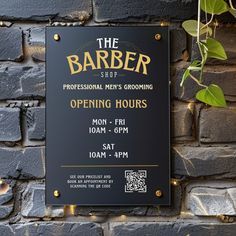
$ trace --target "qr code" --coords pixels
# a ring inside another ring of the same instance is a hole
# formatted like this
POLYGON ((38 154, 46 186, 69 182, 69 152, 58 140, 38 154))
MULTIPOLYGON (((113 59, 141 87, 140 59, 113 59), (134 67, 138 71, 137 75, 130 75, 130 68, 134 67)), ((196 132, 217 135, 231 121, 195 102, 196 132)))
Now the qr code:
POLYGON ((130 170, 126 170, 125 173, 126 183, 125 188, 125 192, 129 193, 136 192, 144 193, 147 192, 147 186, 145 182, 145 181, 147 177, 147 171, 145 170, 140 170, 136 171, 130 170))

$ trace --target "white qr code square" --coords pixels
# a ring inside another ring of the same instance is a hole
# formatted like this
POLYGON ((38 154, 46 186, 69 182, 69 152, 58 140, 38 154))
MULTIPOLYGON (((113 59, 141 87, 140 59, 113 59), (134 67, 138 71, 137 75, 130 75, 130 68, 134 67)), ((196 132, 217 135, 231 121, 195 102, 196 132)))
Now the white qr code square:
POLYGON ((125 170, 126 185, 125 186, 125 192, 128 193, 136 192, 145 193, 147 192, 147 186, 145 181, 147 177, 147 171, 145 170, 140 170, 136 171, 130 170, 125 170))

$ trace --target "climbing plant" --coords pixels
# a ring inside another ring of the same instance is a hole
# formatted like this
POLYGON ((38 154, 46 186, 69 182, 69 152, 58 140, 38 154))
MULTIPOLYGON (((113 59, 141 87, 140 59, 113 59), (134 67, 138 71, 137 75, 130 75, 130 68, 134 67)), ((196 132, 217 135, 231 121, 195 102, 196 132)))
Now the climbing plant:
POLYGON ((204 67, 206 63, 209 58, 213 58, 221 60, 226 60, 227 58, 224 48, 220 42, 215 39, 217 22, 214 16, 220 15, 226 12, 230 12, 236 18, 236 10, 233 5, 232 0, 227 1, 223 0, 198 0, 198 15, 197 20, 187 20, 182 23, 183 27, 188 34, 196 38, 196 42, 201 56, 201 60, 193 60, 183 74, 182 79, 180 85, 182 87, 187 79, 189 78, 196 82, 202 89, 196 93, 196 99, 212 106, 219 107, 226 107, 227 105, 225 99, 224 94, 222 90, 217 84, 204 85, 204 67), (205 14, 205 19, 201 23, 201 9, 205 14))

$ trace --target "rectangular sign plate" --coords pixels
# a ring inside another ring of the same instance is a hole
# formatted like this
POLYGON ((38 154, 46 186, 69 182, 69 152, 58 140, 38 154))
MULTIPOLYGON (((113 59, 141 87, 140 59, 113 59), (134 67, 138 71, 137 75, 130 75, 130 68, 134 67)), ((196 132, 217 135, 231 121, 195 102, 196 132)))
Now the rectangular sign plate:
POLYGON ((48 27, 46 39, 47 43, 46 62, 46 188, 46 204, 60 205, 62 204, 89 205, 164 205, 170 204, 170 199, 169 120, 169 37, 168 28, 147 26, 148 27, 48 27))

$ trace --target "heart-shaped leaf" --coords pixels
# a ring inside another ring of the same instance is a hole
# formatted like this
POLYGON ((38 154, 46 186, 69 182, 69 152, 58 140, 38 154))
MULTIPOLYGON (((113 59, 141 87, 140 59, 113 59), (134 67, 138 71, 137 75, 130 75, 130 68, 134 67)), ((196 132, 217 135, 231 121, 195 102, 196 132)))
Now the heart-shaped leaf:
MULTIPOLYGON (((182 27, 184 28, 187 33, 194 37, 197 37, 198 22, 195 20, 187 20, 182 23, 182 27)), ((204 23, 203 25, 200 21, 200 35, 204 34, 208 32, 210 36, 211 34, 212 36, 212 29, 209 27, 204 27, 204 23)))
POLYGON ((221 43, 214 39, 210 38, 209 37, 206 41, 207 53, 208 58, 215 58, 221 60, 226 60, 227 58, 227 56, 223 47, 221 44, 221 43))
POLYGON ((218 86, 214 84, 212 84, 207 87, 207 88, 201 90, 196 94, 196 98, 200 101, 210 105, 212 106, 219 107, 227 107, 227 106, 224 95, 222 89, 218 86))
POLYGON ((201 9, 206 12, 210 14, 215 14, 219 15, 223 13, 228 11, 229 9, 229 8, 227 4, 224 0, 201 0, 201 9))

